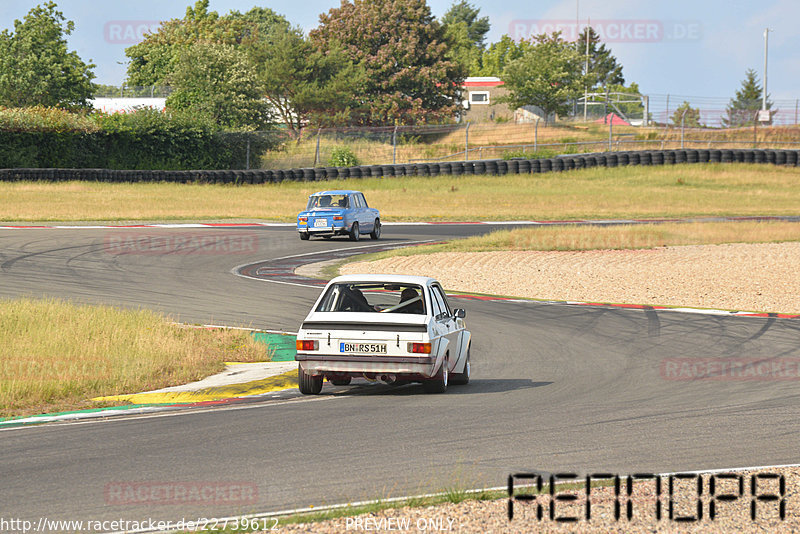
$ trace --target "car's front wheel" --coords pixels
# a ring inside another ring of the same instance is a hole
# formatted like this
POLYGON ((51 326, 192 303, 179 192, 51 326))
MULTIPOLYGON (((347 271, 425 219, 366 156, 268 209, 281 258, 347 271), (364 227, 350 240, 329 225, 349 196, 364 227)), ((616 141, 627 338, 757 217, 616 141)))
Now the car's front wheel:
POLYGON ((374 225, 373 230, 370 235, 373 240, 377 240, 380 238, 381 232, 381 223, 379 219, 374 220, 374 225))
POLYGON ((310 236, 309 232, 301 232, 299 233, 301 241, 302 240, 309 240, 310 236))
POLYGON ((308 395, 310 394, 315 395, 320 393, 322 388, 323 380, 323 376, 313 376, 304 372, 300 365, 298 365, 298 382, 300 393, 308 395))
POLYGON ((446 355, 438 373, 430 379, 423 382, 423 387, 426 393, 444 393, 447 389, 449 377, 449 372, 448 368, 449 362, 446 355))
POLYGON ((350 234, 350 240, 353 241, 358 241, 360 238, 360 233, 359 226, 357 222, 354 222, 351 229, 350 234))

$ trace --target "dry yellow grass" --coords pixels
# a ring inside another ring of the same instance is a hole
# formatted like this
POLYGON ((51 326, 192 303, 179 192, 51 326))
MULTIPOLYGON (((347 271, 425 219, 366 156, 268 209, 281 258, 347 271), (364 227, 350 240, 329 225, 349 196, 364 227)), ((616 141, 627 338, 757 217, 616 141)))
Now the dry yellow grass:
POLYGON ((208 330, 177 327, 162 315, 146 310, 124 310, 108 306, 75 305, 61 300, 22 299, 0 300, 0 330, 2 337, 0 348, 0 417, 50 412, 92 406, 87 399, 98 396, 144 391, 193 381, 223 370, 225 361, 263 361, 268 359, 265 345, 255 342, 247 332, 234 330, 208 330))
MULTIPOLYGON (((336 147, 348 147, 358 158, 362 164, 383 164, 394 159, 399 163, 430 160, 446 157, 465 150, 465 129, 461 127, 449 133, 431 133, 426 136, 424 128, 403 141, 402 129, 396 149, 391 144, 391 129, 380 134, 358 133, 343 135, 323 134, 320 139, 319 159, 317 155, 317 136, 312 133, 300 140, 287 142, 281 150, 271 151, 262 155, 261 164, 266 168, 308 167, 316 164, 326 165, 332 149, 336 147)), ((470 159, 499 158, 506 152, 519 152, 519 145, 528 145, 527 151, 531 152, 535 140, 540 145, 548 145, 548 149, 563 152, 580 152, 603 151, 607 149, 609 129, 607 125, 600 123, 577 123, 539 124, 536 135, 534 123, 496 122, 470 124, 469 143, 472 150, 470 159), (567 143, 591 143, 573 147, 567 143)), ((686 148, 752 148, 756 146, 763 148, 797 148, 799 130, 797 126, 761 126, 754 131, 752 127, 729 129, 703 128, 686 128, 684 132, 684 144, 686 148)), ((613 126, 613 150, 680 149, 681 131, 679 126, 663 127, 613 126)), ((463 155, 447 159, 461 159, 463 155)))
POLYGON ((309 183, 303 182, 248 186, 161 184, 118 184, 87 182, 57 183, 25 182, 0 183, 0 221, 76 221, 191 220, 234 219, 292 221, 305 204, 309 194, 322 189, 357 189, 364 192, 370 205, 381 210, 383 221, 447 220, 451 221, 651 217, 681 217, 707 215, 797 215, 800 207, 800 168, 765 165, 724 164, 696 164, 658 167, 595 168, 568 172, 527 175, 414 177, 386 179, 376 178, 309 183))
POLYGON ((645 249, 668 246, 737 243, 766 243, 800 241, 800 223, 788 222, 706 222, 702 223, 678 223, 602 226, 542 226, 495 231, 488 234, 456 240, 448 243, 394 250, 370 255, 370 259, 444 252, 529 251, 559 251, 645 249))

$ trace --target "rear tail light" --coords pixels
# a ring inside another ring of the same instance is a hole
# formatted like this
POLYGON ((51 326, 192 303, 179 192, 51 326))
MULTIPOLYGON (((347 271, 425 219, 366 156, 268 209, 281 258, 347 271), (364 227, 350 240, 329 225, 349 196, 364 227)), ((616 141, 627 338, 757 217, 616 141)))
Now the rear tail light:
POLYGON ((298 339, 296 342, 296 351, 311 351, 318 350, 318 341, 314 340, 302 340, 298 339))
POLYGON ((343 219, 343 217, 341 216, 334 216, 333 219, 335 221, 342 221, 343 219))
POLYGON ((302 223, 307 223, 307 217, 299 217, 299 222, 302 223))
POLYGON ((413 353, 423 353, 427 354, 431 353, 431 343, 421 343, 410 342, 408 345, 408 352, 413 353))

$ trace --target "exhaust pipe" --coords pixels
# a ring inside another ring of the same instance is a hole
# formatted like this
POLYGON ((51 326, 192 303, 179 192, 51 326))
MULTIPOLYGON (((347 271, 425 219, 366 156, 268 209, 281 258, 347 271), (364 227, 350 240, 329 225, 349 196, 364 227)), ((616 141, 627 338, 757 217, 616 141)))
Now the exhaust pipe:
POLYGON ((393 374, 383 374, 385 375, 381 375, 381 380, 386 383, 391 384, 395 382, 397 377, 393 374))

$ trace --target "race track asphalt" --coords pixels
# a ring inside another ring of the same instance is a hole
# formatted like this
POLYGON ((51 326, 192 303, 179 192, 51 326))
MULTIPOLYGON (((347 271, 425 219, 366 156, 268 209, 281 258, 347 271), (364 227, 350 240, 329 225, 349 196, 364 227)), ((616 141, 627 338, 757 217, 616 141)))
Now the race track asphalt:
MULTIPOLYGON (((445 395, 425 395, 418 384, 396 388, 362 382, 346 388, 326 385, 320 397, 302 397, 293 392, 282 397, 242 405, 0 430, 0 517, 31 519, 192 519, 288 509, 429 492, 456 487, 502 486, 511 472, 620 473, 677 471, 797 463, 800 438, 800 389, 797 380, 669 380, 663 374, 667 359, 750 358, 767 362, 800 357, 800 320, 744 318, 532 302, 458 300, 473 334, 473 379, 468 386, 452 386, 445 395), (156 497, 125 504, 108 493, 112 483, 155 484, 200 483, 223 488, 235 484, 258 488, 255 500, 176 503, 156 497)), ((226 324, 295 331, 320 289, 237 277, 230 270, 239 265, 304 253, 352 247, 346 240, 300 242, 292 228, 227 229, 76 229, 0 230, 0 296, 51 296, 164 311, 185 322, 226 324), (256 240, 245 253, 115 253, 120 237, 176 236, 181 233, 227 240, 236 232, 256 240)), ((491 230, 484 225, 386 226, 383 242, 402 243, 467 235, 491 230)))

